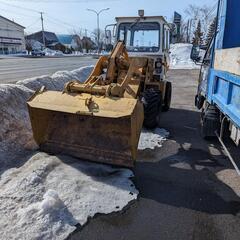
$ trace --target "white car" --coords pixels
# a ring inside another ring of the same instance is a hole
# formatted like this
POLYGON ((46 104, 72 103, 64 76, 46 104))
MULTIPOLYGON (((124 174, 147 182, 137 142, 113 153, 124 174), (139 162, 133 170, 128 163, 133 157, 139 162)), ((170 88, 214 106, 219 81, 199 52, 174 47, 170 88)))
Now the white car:
POLYGON ((33 57, 34 56, 45 56, 46 55, 44 51, 35 49, 33 49, 31 53, 33 57))

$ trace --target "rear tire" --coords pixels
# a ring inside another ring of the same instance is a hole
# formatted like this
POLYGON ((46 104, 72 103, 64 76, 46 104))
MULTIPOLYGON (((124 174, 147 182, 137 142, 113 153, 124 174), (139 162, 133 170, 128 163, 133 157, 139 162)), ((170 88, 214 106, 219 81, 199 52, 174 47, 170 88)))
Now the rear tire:
POLYGON ((167 82, 166 85, 166 89, 165 93, 164 102, 162 109, 165 112, 169 111, 171 105, 172 91, 172 86, 171 82, 167 82))
POLYGON ((216 137, 215 131, 219 131, 220 127, 220 118, 218 109, 214 106, 213 105, 209 105, 205 111, 204 109, 201 115, 201 134, 203 138, 207 140, 212 138, 216 137))
POLYGON ((144 107, 144 122, 143 124, 145 128, 151 129, 156 128, 159 124, 160 117, 162 105, 162 95, 160 91, 159 90, 151 89, 146 89, 143 95, 143 99, 142 99, 144 107))

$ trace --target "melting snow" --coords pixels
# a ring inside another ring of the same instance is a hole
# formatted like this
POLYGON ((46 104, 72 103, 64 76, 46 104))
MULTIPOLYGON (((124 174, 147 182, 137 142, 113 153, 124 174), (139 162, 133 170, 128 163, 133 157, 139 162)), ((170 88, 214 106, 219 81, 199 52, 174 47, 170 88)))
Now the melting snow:
POLYGON ((178 44, 172 44, 171 46, 170 53, 171 51, 170 58, 170 68, 173 69, 199 69, 200 67, 193 62, 190 57, 191 54, 192 44, 180 43, 176 43, 178 44))
POLYGON ((169 136, 169 132, 167 130, 158 128, 153 131, 142 130, 140 137, 138 148, 139 150, 150 149, 154 149, 158 147, 162 147, 162 143, 167 140, 165 139, 169 136))
POLYGON ((79 69, 72 71, 64 71, 58 72, 50 76, 42 76, 24 80, 17 82, 17 84, 0 84, 0 120, 1 124, 0 131, 0 173, 7 165, 11 165, 11 161, 17 153, 27 149, 32 150, 36 149, 36 145, 33 139, 30 121, 27 109, 27 105, 26 102, 28 99, 36 90, 41 88, 41 86, 46 86, 47 89, 52 90, 62 90, 66 82, 73 80, 84 81, 88 76, 92 70, 93 66, 83 67, 79 69))
POLYGON ((44 153, 38 153, 28 160, 23 164, 19 157, 19 153, 23 152, 27 149, 32 150, 36 149, 36 145, 33 139, 27 108, 26 102, 33 92, 43 85, 52 90, 59 90, 63 89, 64 84, 70 80, 84 81, 92 70, 92 67, 86 67, 69 72, 67 71, 58 72, 51 76, 43 76, 25 80, 19 81, 16 85, 12 84, 0 85, 0 118, 1 122, 0 135, 0 173, 2 173, 0 180, 0 229, 1 239, 64 239, 74 230, 76 223, 85 224, 89 217, 93 217, 97 213, 102 213, 107 214, 115 211, 119 211, 131 201, 137 198, 138 192, 130 179, 133 175, 131 171, 126 169, 119 169, 104 165, 85 162, 68 157, 60 156, 50 156, 44 153), (19 168, 12 168, 21 165, 19 168))
POLYGON ((137 198, 138 192, 129 178, 133 176, 132 171, 125 169, 121 169, 94 163, 85 162, 64 156, 50 156, 44 153, 37 153, 21 167, 17 169, 10 169, 3 174, 0 181, 0 231, 2 239, 64 239, 74 230, 77 223, 82 225, 86 223, 89 217, 93 217, 97 213, 107 214, 115 211, 119 211, 131 201, 137 198))

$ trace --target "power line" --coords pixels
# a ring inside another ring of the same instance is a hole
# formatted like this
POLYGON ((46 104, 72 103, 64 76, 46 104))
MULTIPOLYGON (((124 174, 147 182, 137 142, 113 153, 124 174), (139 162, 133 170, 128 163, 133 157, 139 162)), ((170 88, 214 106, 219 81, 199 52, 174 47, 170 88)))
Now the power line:
POLYGON ((61 20, 57 18, 53 17, 48 14, 45 14, 48 19, 48 21, 50 21, 55 24, 61 26, 65 26, 65 30, 66 29, 67 29, 66 27, 71 27, 73 29, 77 29, 84 30, 85 28, 81 26, 77 25, 74 25, 67 22, 61 20))
POLYGON ((84 3, 93 2, 113 2, 122 1, 120 0, 59 0, 61 1, 57 0, 8 0, 11 1, 23 2, 40 3, 57 3, 55 2, 60 3, 82 3, 86 2, 84 3))
POLYGON ((13 14, 23 17, 31 18, 35 18, 37 16, 29 15, 28 15, 21 13, 11 10, 7 9, 8 10, 1 8, 0 9, 1 10, 5 12, 15 13, 13 14))
POLYGON ((36 21, 35 21, 31 24, 26 27, 26 29, 27 29, 37 24, 40 20, 41 19, 37 18, 36 21))
POLYGON ((72 31, 75 32, 73 31, 78 32, 76 31, 82 32, 80 31, 84 32, 84 33, 87 37, 87 33, 91 34, 92 32, 87 29, 86 28, 73 26, 72 29, 66 27, 69 25, 65 25, 60 23, 59 22, 47 17, 48 19, 48 24, 51 23, 64 29, 68 31, 68 32, 72 31))
POLYGON ((21 9, 27 11, 39 13, 40 12, 33 9, 28 8, 17 5, 12 4, 0 1, 0 3, 5 5, 19 9, 21 9))
POLYGON ((209 12, 206 17, 207 18, 213 14, 217 9, 218 5, 218 2, 216 2, 213 7, 209 12))
POLYGON ((61 27, 61 29, 64 29, 69 31, 69 28, 66 27, 66 25, 63 25, 53 20, 48 18, 47 22, 49 26, 49 23, 51 23, 59 27, 61 27))
POLYGON ((46 14, 48 18, 49 18, 57 22, 62 23, 62 24, 67 26, 74 27, 74 28, 77 27, 72 24, 68 23, 56 18, 51 16, 48 14, 46 14))

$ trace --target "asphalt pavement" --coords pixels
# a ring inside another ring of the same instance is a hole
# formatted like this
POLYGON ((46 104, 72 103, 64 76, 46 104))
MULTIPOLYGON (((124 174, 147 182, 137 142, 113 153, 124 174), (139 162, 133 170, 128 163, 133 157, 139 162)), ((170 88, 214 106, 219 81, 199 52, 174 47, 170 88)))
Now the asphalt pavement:
POLYGON ((154 150, 146 150, 139 152, 138 160, 134 169, 135 175, 133 180, 140 192, 138 200, 131 203, 121 212, 107 215, 97 215, 84 226, 80 226, 68 239, 73 240, 110 240, 114 239, 122 240, 240 240, 240 205, 239 177, 232 178, 228 175, 220 178, 226 170, 235 174, 229 161, 224 154, 222 148, 216 140, 208 142, 201 138, 199 132, 199 113, 194 106, 194 95, 196 94, 198 70, 172 70, 169 74, 169 79, 173 84, 173 95, 172 108, 169 112, 162 114, 161 126, 170 132, 170 137, 161 148, 154 150), (230 185, 236 186, 235 192, 230 185))
POLYGON ((78 68, 84 66, 95 64, 96 60, 89 56, 88 57, 82 56, 76 57, 78 56, 69 56, 71 57, 51 58, 32 58, 16 57, 0 58, 0 83, 14 83, 20 80, 37 76, 45 75, 49 75, 62 70, 73 70, 78 68))

